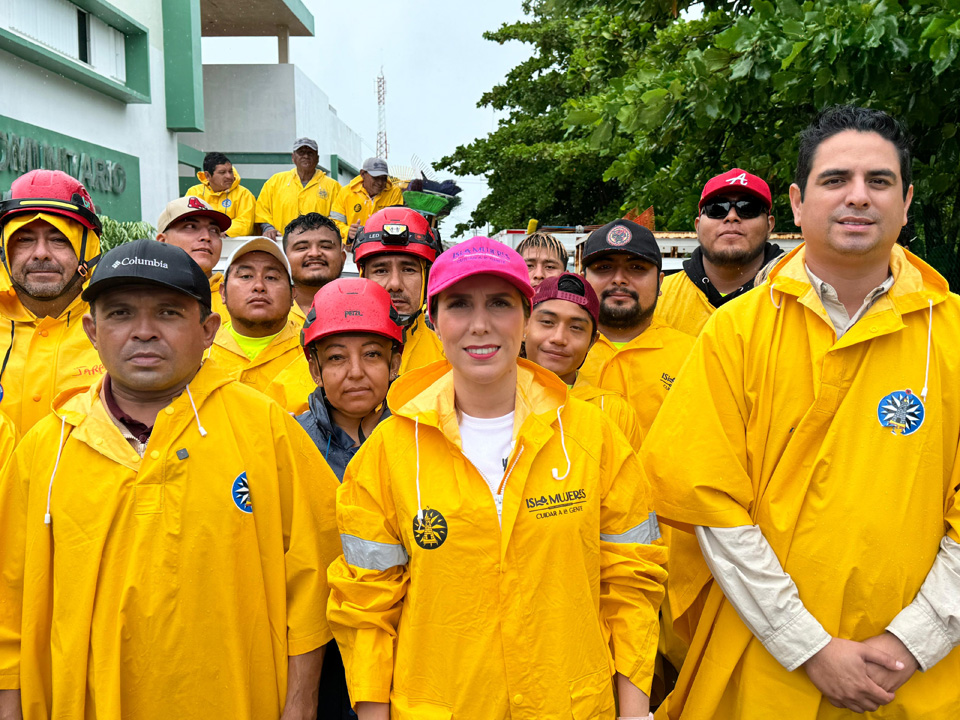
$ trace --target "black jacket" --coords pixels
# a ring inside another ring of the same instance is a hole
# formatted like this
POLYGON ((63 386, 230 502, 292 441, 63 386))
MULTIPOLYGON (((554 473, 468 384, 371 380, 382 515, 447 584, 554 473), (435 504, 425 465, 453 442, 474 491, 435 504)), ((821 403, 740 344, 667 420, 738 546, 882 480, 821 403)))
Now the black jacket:
MULTIPOLYGON (((697 247, 691 254, 690 258, 684 261, 683 270, 698 289, 702 292, 713 307, 717 308, 750 290, 754 287, 754 277, 741 287, 724 296, 719 293, 706 275, 701 248, 697 247)), ((767 242, 764 246, 764 257, 761 268, 784 253, 777 245, 767 242)))

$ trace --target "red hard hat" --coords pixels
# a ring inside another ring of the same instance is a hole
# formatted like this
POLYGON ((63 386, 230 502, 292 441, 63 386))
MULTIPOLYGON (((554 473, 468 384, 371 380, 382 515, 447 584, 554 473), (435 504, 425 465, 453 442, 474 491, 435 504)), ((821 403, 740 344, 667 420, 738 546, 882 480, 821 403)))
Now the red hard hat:
POLYGON ((433 263, 438 253, 439 243, 435 233, 425 218, 410 208, 400 206, 385 208, 375 213, 366 221, 357 234, 354 249, 355 262, 362 265, 369 257, 379 254, 409 254, 423 259, 428 263, 433 263))
POLYGON ((95 213, 95 208, 92 198, 82 183, 62 171, 38 169, 25 174, 14 181, 10 189, 10 200, 0 204, 0 223, 4 222, 14 215, 41 212, 62 216, 75 221, 98 235, 102 234, 102 225, 95 213))
POLYGON ((383 336, 399 344, 403 342, 402 329, 398 322, 398 315, 392 305, 389 293, 374 281, 362 278, 340 278, 325 285, 316 293, 301 334, 301 343, 309 360, 308 346, 313 343, 328 336, 346 333, 368 333, 383 336))

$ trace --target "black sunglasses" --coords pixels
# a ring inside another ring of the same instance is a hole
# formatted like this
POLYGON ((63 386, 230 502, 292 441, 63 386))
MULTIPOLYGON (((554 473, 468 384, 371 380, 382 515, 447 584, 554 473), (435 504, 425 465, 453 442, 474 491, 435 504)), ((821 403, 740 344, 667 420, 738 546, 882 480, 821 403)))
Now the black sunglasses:
POLYGON ((704 204, 701 213, 712 219, 722 219, 727 216, 731 208, 734 208, 741 219, 753 219, 768 211, 766 205, 757 198, 746 198, 738 200, 717 199, 710 200, 704 204))

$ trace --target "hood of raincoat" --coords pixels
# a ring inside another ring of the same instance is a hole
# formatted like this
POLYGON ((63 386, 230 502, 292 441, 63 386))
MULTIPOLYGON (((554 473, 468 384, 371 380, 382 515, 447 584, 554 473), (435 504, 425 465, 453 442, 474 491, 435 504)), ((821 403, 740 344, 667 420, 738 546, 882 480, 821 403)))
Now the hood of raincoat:
POLYGON ((230 187, 223 191, 215 191, 210 184, 210 180, 208 174, 202 170, 197 171, 197 178, 207 189, 212 194, 228 194, 239 186, 241 181, 241 178, 238 171, 234 167, 234 180, 230 187))

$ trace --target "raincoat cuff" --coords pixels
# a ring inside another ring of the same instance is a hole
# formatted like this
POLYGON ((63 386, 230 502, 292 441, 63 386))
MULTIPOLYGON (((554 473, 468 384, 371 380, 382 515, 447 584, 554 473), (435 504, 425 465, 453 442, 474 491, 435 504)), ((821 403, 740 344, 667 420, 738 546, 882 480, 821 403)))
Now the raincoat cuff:
POLYGON ((357 685, 355 684, 350 686, 349 691, 351 705, 354 711, 356 711, 357 704, 361 702, 367 702, 390 703, 390 686, 381 687, 370 685, 357 685))
POLYGON ((287 652, 288 656, 292 656, 305 654, 327 644, 333 639, 333 635, 328 625, 308 635, 300 637, 296 637, 288 633, 287 646, 287 652))
POLYGON ((923 671, 927 671, 952 651, 954 646, 944 628, 931 607, 922 595, 918 595, 916 599, 899 613, 885 629, 901 640, 907 649, 914 657, 923 671))
POLYGON ((262 234, 267 232, 268 231, 272 230, 276 231, 276 228, 271 224, 266 222, 262 222, 261 224, 262 228, 261 230, 262 234))
POLYGON ((811 613, 804 608, 775 633, 763 641, 764 646, 784 668, 791 672, 799 667, 828 644, 832 638, 811 613))

